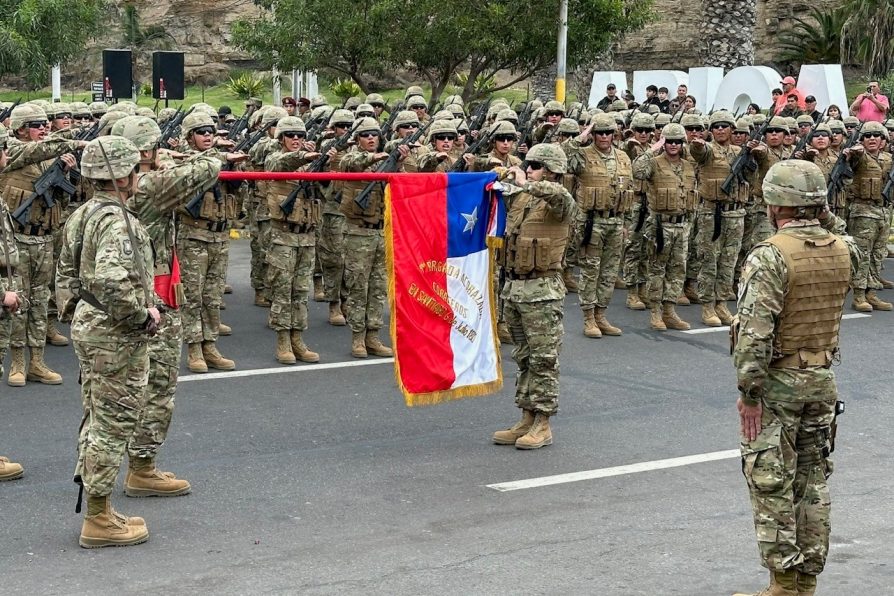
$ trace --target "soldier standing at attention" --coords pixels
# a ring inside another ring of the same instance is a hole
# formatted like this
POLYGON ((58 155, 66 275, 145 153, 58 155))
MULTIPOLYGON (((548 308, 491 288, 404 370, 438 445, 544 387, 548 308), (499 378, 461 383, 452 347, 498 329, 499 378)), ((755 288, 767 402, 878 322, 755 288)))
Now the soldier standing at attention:
POLYGON ((567 158, 560 147, 549 144, 537 144, 527 154, 527 173, 514 166, 508 170, 514 174, 514 188, 507 192, 509 206, 507 217, 505 263, 507 280, 502 292, 504 303, 504 314, 514 341, 513 357, 519 368, 516 386, 516 404, 522 411, 522 419, 510 428, 493 434, 495 444, 514 445, 520 449, 536 449, 553 443, 549 419, 558 412, 559 376, 559 359, 563 330, 563 308, 565 288, 561 278, 566 243, 576 207, 573 198, 560 182, 567 169, 567 158))
POLYGON ((458 135, 455 120, 435 120, 427 130, 428 152, 420 158, 418 167, 420 172, 445 172, 450 171, 456 159, 451 156, 452 147, 458 135))
POLYGON ((756 245, 747 258, 742 272, 738 319, 731 331, 735 344, 733 355, 740 395, 737 405, 741 423, 742 467, 749 489, 762 564, 771 571, 770 585, 758 594, 765 596, 811 596, 816 592, 817 578, 824 568, 829 548, 831 498, 826 481, 833 469, 829 459, 833 424, 836 411, 837 390, 831 366, 838 355, 839 327, 856 249, 820 226, 833 220, 826 211, 826 183, 818 166, 801 160, 788 160, 773 165, 763 181, 763 196, 776 235, 756 245))
MULTIPOLYGON (((384 308, 387 289, 383 224, 384 220, 384 200, 382 185, 376 184, 369 196, 369 201, 364 208, 354 200, 367 186, 366 182, 347 181, 343 185, 343 193, 340 209, 347 219, 345 233, 345 263, 344 280, 347 297, 345 302, 347 322, 352 331, 352 357, 365 358, 370 354, 377 356, 389 357, 393 355, 392 349, 383 344, 377 334, 384 325, 384 308)), ((369 117, 355 123, 354 134, 356 149, 344 155, 339 163, 339 171, 350 172, 374 171, 377 163, 388 158, 388 153, 377 152, 381 131, 377 122, 369 117)), ((400 147, 401 154, 407 156, 406 146, 400 147)))
POLYGON ((136 188, 140 153, 130 140, 108 136, 91 141, 85 148, 81 164, 83 175, 95 183, 95 196, 73 213, 66 225, 57 274, 60 313, 67 316, 73 306, 72 337, 79 362, 82 385, 82 399, 87 408, 85 440, 80 442, 76 477, 87 494, 87 510, 78 543, 85 548, 132 545, 146 542, 149 532, 142 518, 129 518, 118 513, 111 506, 110 499, 124 454, 145 404, 150 364, 147 344, 161 320, 152 280, 153 256, 150 238, 136 217, 127 211, 124 205, 136 188), (70 299, 77 283, 79 287, 76 307, 70 299))
MULTIPOLYGON (((272 221, 271 242, 267 256, 272 303, 269 315, 270 326, 277 333, 276 360, 283 364, 295 364, 297 360, 313 363, 319 361, 319 354, 310 350, 303 341, 302 334, 308 326, 307 305, 315 259, 315 231, 321 220, 322 208, 315 189, 309 184, 306 192, 298 192, 288 213, 281 207, 300 184, 296 181, 274 180, 269 183, 268 206, 272 221)), ((312 142, 306 142, 305 125, 297 116, 279 119, 276 136, 280 144, 279 150, 268 155, 264 170, 272 172, 286 172, 295 171, 320 156, 312 142)))
MULTIPOLYGON (((19 275, 22 281, 21 289, 30 306, 26 311, 13 317, 10 343, 12 360, 6 384, 16 387, 24 386, 27 380, 52 385, 62 384, 62 377, 46 365, 44 358, 48 321, 48 308, 54 260, 53 232, 62 225, 63 201, 56 201, 51 209, 38 196, 31 204, 25 225, 15 222, 15 237, 19 254, 19 275), (26 343, 30 349, 30 358, 26 372, 24 350, 26 343)), ((57 158, 61 158, 65 172, 78 166, 73 152, 85 146, 86 142, 56 138, 48 139, 49 123, 43 110, 31 104, 22 104, 12 111, 10 122, 16 140, 10 139, 8 146, 8 161, 0 176, 1 195, 11 214, 34 193, 34 183, 53 162, 57 158)))
POLYGON ((644 235, 647 240, 649 277, 644 297, 649 304, 651 328, 658 330, 688 330, 690 325, 679 318, 675 310, 677 298, 681 295, 685 277, 689 235, 689 223, 698 201, 694 165, 682 155, 686 132, 680 124, 672 123, 665 126, 661 138, 633 162, 633 177, 646 183, 649 214, 644 235))
MULTIPOLYGON (((646 310, 644 292, 647 279, 646 246, 644 239, 644 222, 648 212, 645 183, 638 180, 634 183, 635 200, 625 219, 625 227, 627 231, 622 261, 622 274, 627 290, 626 307, 633 310, 646 310)), ((645 113, 636 113, 631 120, 632 137, 623 142, 622 147, 632 162, 649 148, 655 128, 654 119, 645 113)))

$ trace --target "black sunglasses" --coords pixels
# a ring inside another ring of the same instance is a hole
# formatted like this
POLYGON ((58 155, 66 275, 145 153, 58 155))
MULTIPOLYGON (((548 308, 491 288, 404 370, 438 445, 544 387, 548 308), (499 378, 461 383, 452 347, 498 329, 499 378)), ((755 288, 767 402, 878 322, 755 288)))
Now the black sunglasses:
POLYGON ((632 130, 637 133, 650 133, 654 130, 651 128, 640 127, 636 127, 632 130))
POLYGON ((48 122, 46 121, 32 121, 27 123, 28 128, 33 129, 37 129, 44 128, 48 126, 48 122))
POLYGON ((612 136, 614 135, 614 131, 608 130, 602 130, 598 131, 593 131, 593 134, 599 136, 612 136))
POLYGON ((301 139, 306 138, 306 133, 298 131, 291 131, 287 132, 282 133, 284 137, 291 139, 297 138, 301 139))
POLYGON ((436 141, 452 141, 456 139, 456 135, 450 134, 437 134, 432 137, 436 141))
POLYGON ((685 126, 684 129, 688 132, 701 132, 705 129, 701 126, 685 126))
POLYGON ((397 127, 398 130, 404 130, 415 129, 419 128, 419 125, 414 123, 410 123, 412 124, 402 124, 397 127))
POLYGON ((852 130, 857 128, 857 125, 853 125, 854 124, 850 125, 845 125, 845 128, 848 130, 852 130))
POLYGON ((680 139, 665 139, 665 144, 679 145, 683 145, 684 141, 680 139))
POLYGON ((780 133, 784 134, 788 132, 787 129, 777 128, 768 128, 766 132, 769 134, 780 134, 780 133))
POLYGON ((72 118, 72 114, 70 113, 60 113, 54 115, 54 119, 70 119, 72 118))
POLYGON ((194 134, 206 136, 207 135, 212 135, 215 133, 215 129, 212 127, 203 127, 193 130, 194 134))
POLYGON ((832 135, 829 133, 823 131, 819 131, 821 132, 814 132, 812 135, 813 138, 828 138, 832 135))
POLYGON ((565 112, 557 111, 551 111, 544 114, 548 117, 563 116, 565 112))
POLYGON ((505 134, 503 135, 498 135, 494 137, 494 140, 500 142, 512 142, 516 140, 516 136, 512 134, 505 134))
POLYGON ((730 128, 730 125, 726 123, 716 123, 711 125, 711 130, 719 129, 722 130, 730 128))
POLYGON ((357 118, 368 117, 375 117, 374 113, 370 112, 361 112, 356 114, 357 118))
POLYGON ((861 138, 865 139, 868 138, 882 138, 885 136, 883 133, 877 132, 868 132, 866 133, 862 133, 861 138))
POLYGON ((410 105, 410 109, 414 110, 425 109, 427 108, 427 106, 423 104, 419 104, 411 106, 410 105))
POLYGON ((369 132, 365 132, 359 133, 359 137, 363 138, 367 138, 378 137, 379 133, 377 132, 371 131, 369 132))
POLYGON ((530 161, 526 163, 527 167, 533 171, 537 171, 543 169, 544 165, 543 163, 534 161, 530 161))

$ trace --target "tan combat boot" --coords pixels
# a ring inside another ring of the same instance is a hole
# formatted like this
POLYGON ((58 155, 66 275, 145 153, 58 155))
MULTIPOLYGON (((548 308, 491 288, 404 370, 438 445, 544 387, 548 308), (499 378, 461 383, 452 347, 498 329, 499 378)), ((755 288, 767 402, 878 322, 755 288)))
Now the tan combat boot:
POLYGON ((584 325, 583 331, 585 336, 589 338, 601 338, 602 334, 595 320, 594 308, 590 308, 583 311, 584 325))
POLYGON ((884 279, 880 279, 881 283, 883 287, 883 289, 894 289, 894 282, 884 279))
POLYGON ((691 302, 688 297, 684 294, 680 295, 676 300, 676 305, 687 306, 691 304, 691 302))
POLYGON ((313 284, 314 294, 313 298, 315 302, 321 302, 325 301, 325 295, 324 290, 323 281, 321 277, 313 277, 313 284))
POLYGON ((723 301, 719 301, 715 303, 715 314, 720 320, 722 324, 727 326, 732 324, 733 316, 723 301))
POLYGON ((44 361, 44 347, 30 348, 30 359, 28 367, 27 381, 34 381, 49 385, 58 385, 62 384, 62 377, 57 373, 48 367, 44 361))
POLYGON ((224 288, 224 294, 231 294, 233 293, 233 289, 231 285, 227 283, 225 283, 224 288))
POLYGON ((267 296, 265 295, 263 291, 256 290, 255 293, 254 305, 261 307, 271 307, 271 302, 267 296))
POLYGON ((626 307, 633 310, 646 310, 646 306, 641 299, 638 288, 635 286, 630 286, 627 288, 626 307))
POLYGON ((367 358, 368 354, 365 343, 365 331, 355 332, 357 331, 352 331, 352 344, 351 355, 356 358, 367 358))
POLYGON ((328 321, 330 325, 337 326, 346 326, 346 320, 341 310, 340 303, 338 302, 329 302, 329 310, 328 321))
POLYGON ((49 317, 46 335, 46 341, 51 345, 60 347, 69 345, 69 339, 58 331, 55 325, 55 317, 49 317))
POLYGON ((691 304, 698 304, 699 302, 697 291, 697 281, 693 279, 687 279, 684 284, 684 296, 689 300, 691 304))
POLYGON ((675 304, 672 302, 664 302, 663 304, 662 319, 668 329, 675 330, 690 330, 690 324, 680 319, 675 310, 675 304))
POLYGON ((508 429, 498 431, 493 434, 493 443, 500 445, 515 445, 517 440, 528 433, 534 421, 535 417, 534 412, 527 410, 522 410, 522 419, 508 429))
POLYGON ((770 583, 767 588, 755 594, 749 594, 738 592, 732 596, 798 596, 798 571, 791 570, 786 572, 771 572, 771 576, 770 583))
POLYGON ((11 350, 11 364, 7 381, 8 386, 19 387, 25 386, 26 382, 25 357, 24 352, 24 348, 19 348, 13 347, 11 350))
POLYGON ((22 477, 24 473, 23 467, 20 464, 12 462, 6 457, 0 456, 0 482, 5 481, 9 481, 18 479, 22 477))
POLYGON ((187 361, 188 369, 194 373, 208 373, 208 367, 203 355, 201 343, 188 343, 187 361))
POLYGON ((88 511, 83 523, 79 541, 80 546, 84 548, 98 548, 110 546, 127 546, 139 544, 148 540, 149 534, 146 525, 133 525, 126 523, 132 519, 117 513, 111 507, 108 496, 98 497, 88 495, 88 511))
POLYGON ((894 307, 892 303, 881 300, 877 295, 875 290, 868 290, 866 293, 866 301, 872 306, 873 310, 884 311, 891 311, 894 307))
POLYGON ((563 270, 563 281, 565 285, 566 289, 568 293, 578 293, 579 289, 579 286, 574 276, 573 270, 574 269, 570 267, 563 270))
POLYGON ((612 336, 621 336, 623 331, 619 328, 614 326, 606 319, 606 307, 600 307, 596 306, 594 313, 594 320, 600 331, 603 335, 612 336))
POLYGON ((626 283, 624 281, 621 277, 617 277, 614 283, 614 288, 617 289, 626 289, 627 287, 626 283))
POLYGON ((296 357, 292 350, 289 330, 281 330, 276 332, 277 336, 276 349, 276 358, 279 363, 284 364, 296 364, 296 357))
POLYGON ((219 322, 218 333, 221 336, 232 336, 232 328, 225 324, 219 322))
POLYGON ((667 326, 663 320, 661 308, 657 302, 650 305, 650 328, 654 330, 665 331, 667 330, 667 326))
POLYGON ((297 359, 307 363, 314 363, 319 362, 320 358, 318 353, 310 350, 303 341, 301 331, 291 330, 290 337, 292 352, 297 359))
POLYGON ((526 434, 517 439, 515 445, 517 449, 526 449, 524 450, 536 449, 552 444, 552 435, 549 422, 549 416, 542 413, 537 413, 533 422, 530 428, 526 434))
MULTIPOLYGON (((172 473, 158 470, 153 459, 144 458, 132 458, 129 463, 129 467, 125 482, 125 494, 130 497, 168 497, 185 495, 190 492, 191 486, 189 482, 183 479, 179 479, 172 473)), ((129 525, 133 525, 132 520, 129 525)))
POLYGON ((501 343, 501 344, 512 345, 514 344, 514 342, 506 322, 498 322, 497 327, 498 337, 501 343))
POLYGON ((816 591, 817 581, 817 575, 811 575, 799 572, 797 582, 797 596, 814 596, 816 591))
POLYGON ((872 312, 873 308, 871 304, 867 302, 866 291, 865 289, 855 289, 853 291, 853 297, 852 306, 853 310, 860 312, 872 312))
POLYGON ((367 330, 365 337, 365 347, 368 354, 381 357, 389 357, 393 356, 393 350, 382 343, 378 336, 378 330, 367 330))
POLYGON ((702 305, 702 313, 701 317, 704 324, 711 327, 718 327, 722 325, 721 319, 716 314, 713 304, 707 303, 702 305))
POLYGON ((234 361, 226 358, 219 353, 216 346, 216 342, 205 341, 202 345, 202 353, 207 366, 214 369, 228 371, 235 370, 236 366, 234 361))

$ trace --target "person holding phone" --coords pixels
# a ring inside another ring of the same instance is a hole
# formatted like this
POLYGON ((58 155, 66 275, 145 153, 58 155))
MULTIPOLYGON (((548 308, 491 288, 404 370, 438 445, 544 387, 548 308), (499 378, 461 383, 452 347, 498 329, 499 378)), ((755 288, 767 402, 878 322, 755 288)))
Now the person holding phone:
POLYGON ((880 122, 884 122, 890 104, 888 98, 882 94, 879 85, 878 81, 871 81, 867 87, 866 92, 859 94, 850 107, 850 112, 862 122, 871 121, 880 122))

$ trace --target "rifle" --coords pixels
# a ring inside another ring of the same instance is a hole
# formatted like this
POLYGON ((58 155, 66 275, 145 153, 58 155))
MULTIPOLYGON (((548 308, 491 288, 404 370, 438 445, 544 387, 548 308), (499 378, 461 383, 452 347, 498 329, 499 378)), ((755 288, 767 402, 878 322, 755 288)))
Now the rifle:
POLYGON ((844 190, 844 181, 852 179, 854 174, 845 151, 853 146, 860 137, 860 133, 863 127, 862 122, 843 147, 834 165, 830 172, 828 184, 827 199, 831 205, 836 195, 844 190))
MULTIPOLYGON (((426 124, 418 128, 413 134, 409 135, 400 141, 390 153, 388 157, 375 171, 378 173, 393 172, 397 169, 398 161, 400 156, 399 147, 411 145, 417 142, 432 124, 435 120, 431 120, 426 124)), ((375 181, 369 183, 354 199, 357 206, 364 210, 368 208, 371 194, 376 184, 382 183, 375 181)))
MULTIPOLYGON (((98 120, 89 128, 82 130, 74 137, 76 140, 91 141, 98 137, 100 129, 100 124, 98 120)), ((76 186, 80 183, 81 177, 80 171, 77 169, 72 169, 69 173, 69 178, 73 186, 76 186)), ((78 150, 75 155, 79 155, 82 151, 78 150)), ((77 162, 80 162, 79 157, 77 162)))
MULTIPOLYGON (((327 152, 322 154, 309 165, 307 172, 322 172, 329 160, 328 149, 334 148, 338 151, 343 151, 348 145, 352 136, 359 125, 359 121, 342 136, 335 140, 334 144, 327 148, 327 152)), ((311 187, 314 182, 305 180, 299 182, 286 198, 280 205, 280 209, 288 216, 293 212, 294 205, 300 193, 307 197, 311 187)))
POLYGON ((395 105, 393 110, 389 111, 389 118, 382 126, 381 130, 380 145, 379 149, 382 149, 387 141, 388 136, 390 136, 392 127, 395 120, 400 111, 403 106, 403 102, 399 101, 395 105))
POLYGON ((489 98, 483 103, 479 104, 470 120, 469 127, 470 131, 475 130, 480 130, 486 119, 489 108, 493 98, 489 98))
POLYGON ((256 111, 256 107, 252 105, 245 111, 241 117, 232 124, 226 138, 232 141, 236 141, 242 133, 242 132, 248 128, 248 121, 252 114, 256 111))
MULTIPOLYGON (((233 153, 248 153, 257 142, 266 134, 268 130, 276 125, 276 121, 268 123, 266 126, 260 128, 252 134, 244 137, 233 149, 233 153)), ((203 193, 199 193, 189 204, 186 209, 189 209, 189 205, 195 205, 196 210, 203 193)), ((236 189, 241 185, 241 181, 229 182, 225 183, 229 189, 236 189)), ((233 167, 232 162, 226 162, 221 169, 223 171, 231 171, 233 167)))
MULTIPOLYGON (((791 155, 786 159, 793 159, 797 153, 802 152, 806 149, 807 144, 818 126, 822 121, 822 115, 814 124, 811 128, 809 132, 801 138, 800 138, 798 143, 795 147, 791 155)), ((825 115, 825 112, 822 114, 825 115)))
POLYGON ((179 130, 184 118, 193 112, 195 108, 195 105, 185 112, 181 111, 182 105, 169 121, 166 126, 159 141, 159 146, 163 147, 167 146, 168 142, 179 130))
MULTIPOLYGON (((483 134, 480 134, 477 140, 467 147, 463 154, 463 155, 468 154, 476 155, 481 147, 488 144, 492 135, 492 131, 488 131, 483 134)), ((452 172, 465 172, 467 167, 466 161, 462 158, 456 160, 450 170, 452 172)))
POLYGON ((20 104, 23 98, 18 98, 10 107, 3 109, 0 113, 0 122, 2 122, 8 118, 11 114, 12 110, 20 104))
POLYGON ((26 198, 12 214, 13 219, 23 227, 28 225, 31 210, 34 202, 38 197, 42 198, 47 209, 52 209, 56 203, 53 191, 57 188, 69 196, 73 195, 77 189, 68 179, 65 173, 65 165, 61 158, 57 158, 50 167, 39 176, 34 182, 34 192, 26 198))
MULTIPOLYGON (((200 190, 190 202, 184 207, 189 214, 189 215, 195 219, 199 219, 201 204, 204 198, 204 195, 206 191, 200 190)), ((215 202, 219 204, 221 203, 223 199, 219 184, 216 183, 211 190, 214 196, 215 202)))

